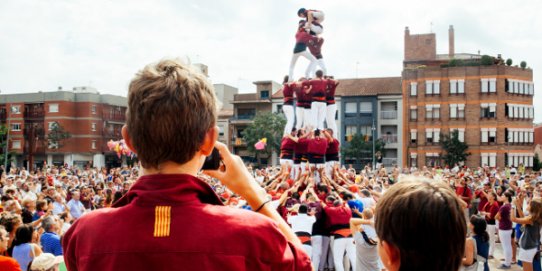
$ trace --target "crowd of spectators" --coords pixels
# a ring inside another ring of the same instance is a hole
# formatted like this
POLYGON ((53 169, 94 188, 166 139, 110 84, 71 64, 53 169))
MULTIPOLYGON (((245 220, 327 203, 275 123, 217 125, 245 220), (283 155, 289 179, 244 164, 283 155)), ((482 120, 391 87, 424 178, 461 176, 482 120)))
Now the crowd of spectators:
POLYGON ((109 170, 105 169, 88 168, 82 169, 75 167, 61 166, 63 167, 48 167, 44 170, 29 171, 24 168, 12 168, 8 173, 2 173, 0 181, 0 192, 1 196, 0 209, 0 224, 6 232, 6 237, 2 236, 2 242, 6 241, 5 249, 0 249, 0 253, 16 260, 21 270, 29 270, 30 263, 42 253, 57 256, 63 256, 61 239, 73 222, 85 214, 94 210, 108 207, 126 193, 137 179, 138 175, 138 168, 121 167, 109 170))
MULTIPOLYGON (((464 241, 466 252, 462 264, 466 267, 476 264, 487 265, 487 261, 493 258, 493 252, 499 238, 505 255, 501 268, 505 269, 517 262, 517 248, 521 233, 527 229, 520 224, 536 225, 539 230, 541 222, 531 223, 525 219, 541 219, 529 217, 529 205, 542 195, 542 178, 540 172, 531 172, 524 169, 479 167, 472 169, 464 167, 444 168, 381 168, 373 170, 368 166, 359 171, 337 165, 333 169, 331 178, 322 172, 316 182, 314 176, 316 171, 324 169, 309 168, 307 163, 305 170, 294 179, 286 166, 255 168, 248 166, 249 171, 257 182, 266 190, 272 205, 292 228, 303 244, 303 248, 311 258, 315 270, 375 270, 387 268, 376 249, 379 238, 375 225, 378 202, 394 184, 405 178, 424 179, 442 184, 454 191, 461 203, 462 211, 471 236, 464 241)), ((0 184, 1 197, 0 230, 1 243, 0 252, 16 261, 21 270, 29 270, 33 260, 42 254, 63 255, 61 239, 74 221, 87 213, 97 209, 110 207, 112 203, 121 198, 138 179, 138 166, 109 169, 82 168, 63 166, 29 172, 23 168, 13 168, 1 177, 0 184)), ((234 208, 251 209, 245 200, 231 191, 216 179, 200 173, 199 177, 209 184, 225 205, 234 208)), ((519 260, 531 265, 522 253, 520 244, 519 260)), ((420 241, 421 245, 430 248, 430 244, 420 241)), ((0 265, 8 262, 0 259, 0 265)))

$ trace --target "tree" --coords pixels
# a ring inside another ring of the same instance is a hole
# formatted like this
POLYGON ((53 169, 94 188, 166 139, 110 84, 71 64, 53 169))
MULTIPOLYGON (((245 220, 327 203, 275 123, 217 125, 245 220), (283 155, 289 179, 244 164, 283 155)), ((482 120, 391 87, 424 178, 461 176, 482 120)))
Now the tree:
MULTIPOLYGON (((7 140, 8 128, 4 125, 0 125, 0 146, 2 154, 0 157, 0 165, 4 165, 6 161, 6 152, 8 144, 7 145, 7 140)), ((8 152, 7 155, 8 168, 14 154, 13 152, 8 152)))
POLYGON ((450 135, 442 135, 442 139, 440 143, 445 152, 445 153, 442 157, 446 164, 452 167, 456 164, 466 161, 468 156, 470 156, 470 152, 467 152, 468 146, 466 143, 462 142, 458 139, 459 134, 458 130, 454 130, 450 135))
POLYGON ((506 65, 508 66, 512 66, 513 62, 514 61, 510 58, 509 57, 506 61, 506 65))
POLYGON ((55 122, 51 124, 50 130, 47 136, 48 144, 48 148, 53 150, 57 150, 64 146, 65 139, 66 140, 70 138, 71 138, 71 134, 68 132, 64 130, 63 126, 56 122, 55 122))
POLYGON ((536 171, 540 171, 538 170, 542 169, 542 163, 539 158, 538 153, 536 153, 533 160, 533 170, 536 171))
MULTIPOLYGON (((363 163, 363 161, 372 161, 373 155, 372 151, 373 145, 372 141, 370 141, 368 137, 360 134, 356 134, 352 136, 350 141, 345 144, 341 149, 341 153, 344 158, 355 159, 359 163, 363 163)), ((375 142, 375 153, 379 152, 384 153, 385 142, 378 138, 375 142)))
POLYGON ((480 60, 481 65, 488 66, 493 65, 494 62, 493 57, 492 57, 488 55, 483 55, 481 58, 481 62, 480 60))
POLYGON ((449 61, 449 67, 463 66, 464 65, 463 60, 459 59, 456 59, 454 58, 449 61))
POLYGON ((526 61, 521 61, 520 66, 523 70, 524 69, 528 66, 527 65, 526 61))
POLYGON ((242 136, 247 144, 248 151, 254 154, 258 160, 259 165, 260 163, 261 154, 269 157, 274 152, 280 151, 280 146, 283 135, 284 127, 286 124, 286 119, 281 114, 277 113, 265 112, 267 113, 260 113, 255 116, 252 123, 243 131, 242 136), (262 150, 256 150, 254 146, 261 138, 266 138, 267 142, 266 147, 262 150))

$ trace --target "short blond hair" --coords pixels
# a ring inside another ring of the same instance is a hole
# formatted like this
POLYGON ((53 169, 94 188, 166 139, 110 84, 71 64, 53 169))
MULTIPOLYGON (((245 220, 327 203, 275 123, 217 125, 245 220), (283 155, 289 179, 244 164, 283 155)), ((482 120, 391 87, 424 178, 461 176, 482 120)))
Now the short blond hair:
POLYGON ((213 87, 203 75, 177 59, 166 59, 153 64, 149 64, 142 70, 138 72, 129 85, 128 100, 128 107, 126 115, 126 123, 129 136, 139 160, 144 168, 158 168, 161 163, 168 161, 183 164, 191 160, 202 144, 207 133, 216 124, 218 109, 218 104, 213 87))

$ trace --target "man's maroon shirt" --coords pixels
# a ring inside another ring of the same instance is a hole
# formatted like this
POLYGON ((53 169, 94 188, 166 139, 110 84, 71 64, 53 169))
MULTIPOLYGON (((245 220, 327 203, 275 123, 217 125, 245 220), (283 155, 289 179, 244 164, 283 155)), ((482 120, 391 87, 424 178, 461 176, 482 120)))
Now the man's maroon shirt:
POLYGON ((190 175, 152 175, 140 177, 130 191, 111 208, 102 209, 88 213, 75 222, 63 238, 64 259, 69 270, 245 270, 311 270, 310 259, 301 248, 289 242, 279 230, 275 222, 264 216, 257 213, 223 206, 218 197, 206 183, 190 175))

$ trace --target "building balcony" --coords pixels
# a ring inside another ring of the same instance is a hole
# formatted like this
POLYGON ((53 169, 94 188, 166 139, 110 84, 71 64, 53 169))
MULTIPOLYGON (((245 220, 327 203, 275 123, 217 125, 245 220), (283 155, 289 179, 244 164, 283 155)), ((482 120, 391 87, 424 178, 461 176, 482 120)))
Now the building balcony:
POLYGON ((118 112, 112 113, 108 112, 103 114, 103 119, 106 121, 122 122, 123 123, 125 122, 126 118, 125 114, 118 112))
POLYGON ((384 143, 389 144, 394 143, 398 143, 398 135, 396 134, 385 134, 384 136, 383 134, 381 138, 384 143))
POLYGON ((33 109, 35 110, 29 110, 24 112, 24 118, 27 119, 43 119, 45 116, 45 111, 43 110, 39 110, 33 109))
POLYGON ((381 119, 391 119, 389 120, 397 119, 398 112, 396 111, 381 111, 381 119))

